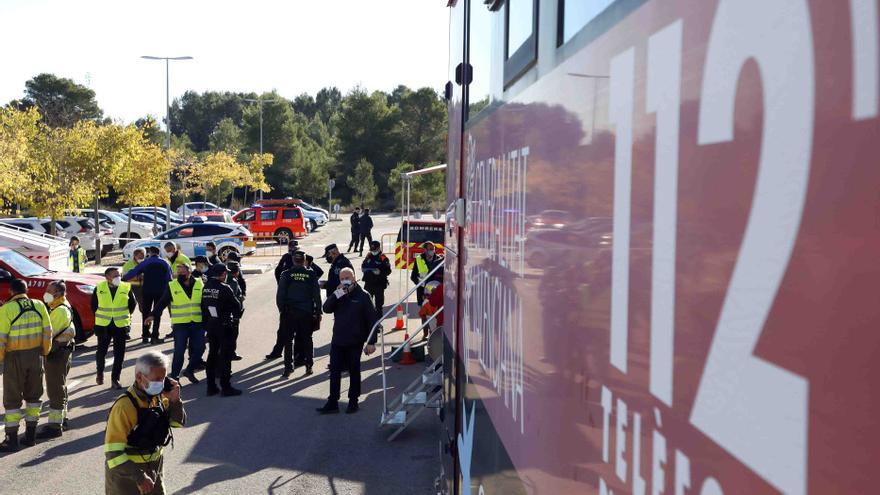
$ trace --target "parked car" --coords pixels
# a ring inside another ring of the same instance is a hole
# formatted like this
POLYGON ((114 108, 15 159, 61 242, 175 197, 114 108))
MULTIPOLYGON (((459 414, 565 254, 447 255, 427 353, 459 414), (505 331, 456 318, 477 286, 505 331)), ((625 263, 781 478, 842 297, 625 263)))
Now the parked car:
POLYGON ((201 201, 195 202, 187 202, 180 206, 176 211, 182 218, 187 218, 197 212, 207 210, 217 210, 221 209, 219 206, 213 203, 201 201))
POLYGON ((253 235, 245 226, 231 223, 203 222, 205 223, 189 223, 173 228, 150 239, 143 239, 130 242, 123 250, 123 259, 130 259, 134 250, 139 247, 144 248, 152 246, 162 247, 168 240, 176 243, 184 254, 191 258, 200 255, 205 255, 205 247, 208 242, 214 242, 217 248, 217 253, 221 260, 225 260, 229 253, 234 251, 243 256, 251 255, 256 252, 256 243, 253 235))
POLYGON ((189 222, 211 222, 230 223, 234 223, 232 216, 224 210, 208 210, 204 211, 199 211, 190 216, 187 220, 189 222))
POLYGON ((94 330, 94 317, 89 302, 97 284, 105 278, 99 275, 61 271, 50 271, 19 253, 9 248, 0 247, 0 303, 4 302, 9 296, 9 285, 12 279, 19 278, 27 281, 29 286, 28 296, 32 298, 41 299, 49 283, 55 280, 64 280, 66 287, 66 296, 72 307, 74 322, 77 328, 77 341, 84 341, 92 335, 94 330))
MULTIPOLYGON (((48 223, 44 224, 43 220, 35 217, 30 217, 26 218, 8 218, 0 219, 0 223, 26 230, 39 234, 50 234, 50 229, 48 223)), ((57 229, 56 235, 60 237, 65 237, 66 235, 62 227, 58 226, 57 229)))
MULTIPOLYGON (((140 221, 132 217, 130 224, 130 232, 128 231, 129 223, 129 218, 126 214, 103 209, 98 210, 99 217, 99 221, 108 225, 112 228, 114 237, 119 238, 119 242, 120 246, 124 246, 127 241, 124 239, 134 239, 149 238, 156 234, 158 230, 154 233, 152 220, 148 221, 140 221)), ((94 219, 94 209, 81 209, 80 213, 83 217, 94 219)))
POLYGON ((272 239, 281 244, 287 244, 291 239, 307 235, 304 213, 302 209, 292 203, 281 200, 268 200, 260 204, 256 204, 251 207, 241 211, 233 217, 234 221, 247 227, 257 238, 272 239))
POLYGON ((120 211, 125 214, 139 214, 142 218, 146 217, 150 219, 148 223, 153 223, 154 215, 154 210, 157 225, 160 224, 169 228, 172 228, 186 222, 184 221, 186 220, 175 212, 171 212, 170 223, 167 219, 168 217, 164 208, 156 208, 155 211, 153 207, 135 207, 133 208, 124 208, 120 211))
POLYGON ((305 210, 316 211, 322 213, 329 218, 330 214, 328 210, 312 205, 302 200, 299 200, 298 206, 305 210))
MULTIPOLYGON (((56 224, 62 227, 66 233, 65 237, 69 238, 76 236, 79 238, 81 246, 85 249, 88 257, 93 258, 95 254, 96 239, 100 236, 101 248, 101 255, 104 256, 119 247, 119 241, 114 238, 113 227, 106 223, 99 223, 98 233, 96 234, 94 226, 94 219, 78 216, 67 216, 62 219, 56 220, 56 224)), ((43 219, 45 223, 44 227, 48 228, 50 219, 43 219)))

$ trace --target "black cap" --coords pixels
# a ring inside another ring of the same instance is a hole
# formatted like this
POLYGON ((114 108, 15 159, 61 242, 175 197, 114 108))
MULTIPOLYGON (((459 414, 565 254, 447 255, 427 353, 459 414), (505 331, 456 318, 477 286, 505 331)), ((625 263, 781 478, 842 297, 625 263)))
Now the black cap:
POLYGON ((230 251, 227 255, 227 261, 236 261, 237 263, 241 259, 238 253, 234 251, 230 251))
POLYGON ((325 247, 324 252, 325 256, 329 251, 336 249, 338 249, 337 245, 334 243, 335 244, 330 244, 325 247))
POLYGON ((228 271, 232 272, 236 272, 240 271, 240 266, 238 262, 234 261, 228 261, 226 264, 228 271))
POLYGON ((380 247, 381 245, 380 241, 376 240, 374 240, 370 242, 370 246, 376 248, 380 247))
POLYGON ((306 254, 305 257, 308 262, 311 263, 314 261, 314 257, 310 255, 306 254))
POLYGON ((227 273, 227 269, 225 265, 219 263, 211 266, 208 270, 207 276, 214 277, 223 274, 227 273))
POLYGON ((302 251, 300 251, 299 250, 294 252, 292 256, 294 261, 300 262, 304 262, 306 257, 305 253, 302 251))
POLYGON ((205 256, 200 255, 193 258, 193 262, 196 263, 208 263, 208 258, 205 256))

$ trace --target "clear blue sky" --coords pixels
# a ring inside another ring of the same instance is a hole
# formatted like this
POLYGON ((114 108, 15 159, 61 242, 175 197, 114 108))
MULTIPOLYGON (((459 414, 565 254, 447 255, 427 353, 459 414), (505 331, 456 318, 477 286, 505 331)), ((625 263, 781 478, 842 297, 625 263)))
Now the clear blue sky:
POLYGON ((0 105, 23 95, 24 81, 39 73, 48 72, 88 84, 96 91, 98 102, 108 116, 128 122, 147 114, 164 116, 165 82, 164 62, 141 60, 140 55, 193 56, 196 60, 171 63, 171 99, 187 90, 276 91, 290 99, 304 91, 313 94, 322 87, 335 85, 345 92, 357 85, 389 91, 399 83, 413 87, 430 86, 440 91, 447 79, 448 12, 445 0, 209 0, 157 0, 146 2, 95 0, 3 0, 0 6, 4 29, 3 70, 0 79, 0 105))

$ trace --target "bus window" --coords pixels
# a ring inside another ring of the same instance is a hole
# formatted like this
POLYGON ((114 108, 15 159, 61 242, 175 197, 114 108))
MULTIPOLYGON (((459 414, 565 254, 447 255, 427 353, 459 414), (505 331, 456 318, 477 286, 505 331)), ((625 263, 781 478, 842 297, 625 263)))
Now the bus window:
POLYGON ((505 87, 510 85, 533 65, 537 58, 537 0, 509 0, 506 4, 505 54, 504 75, 505 87))
POLYGON ((560 15, 561 22, 559 28, 559 36, 558 41, 559 45, 566 43, 585 26, 609 7, 616 0, 596 0, 589 2, 585 2, 581 0, 561 0, 560 5, 561 12, 560 15))
POLYGON ((491 82, 495 77, 493 70, 498 64, 492 64, 493 59, 500 61, 501 53, 494 45, 493 19, 496 14, 480 2, 471 2, 470 6, 468 55, 470 64, 472 68, 472 80, 468 86, 468 100, 466 120, 474 118, 491 103, 491 82), (493 53, 497 54, 497 57, 493 57, 493 53))

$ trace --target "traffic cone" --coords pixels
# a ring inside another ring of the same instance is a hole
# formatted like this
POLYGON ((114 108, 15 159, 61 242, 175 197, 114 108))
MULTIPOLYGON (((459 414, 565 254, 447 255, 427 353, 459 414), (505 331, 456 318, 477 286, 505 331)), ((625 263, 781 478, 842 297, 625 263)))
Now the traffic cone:
POLYGON ((417 363, 412 354, 409 342, 409 338, 408 333, 404 335, 404 347, 402 352, 402 356, 399 362, 400 365, 411 365, 417 363))
POLYGON ((396 324, 393 330, 403 330, 405 327, 403 308, 402 304, 398 304, 396 310, 396 324))

